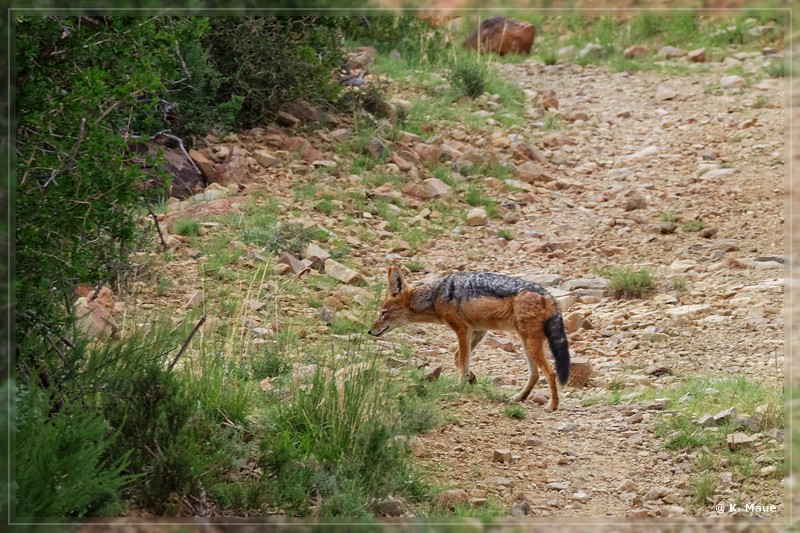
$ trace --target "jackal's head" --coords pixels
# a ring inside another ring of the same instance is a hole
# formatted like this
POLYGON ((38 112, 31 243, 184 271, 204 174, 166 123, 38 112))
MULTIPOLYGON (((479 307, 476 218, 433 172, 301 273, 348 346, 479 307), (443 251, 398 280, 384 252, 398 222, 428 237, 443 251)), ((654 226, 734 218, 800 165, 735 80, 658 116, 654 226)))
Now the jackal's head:
POLYGON ((382 304, 379 318, 368 332, 370 335, 379 336, 395 328, 409 323, 414 314, 410 307, 410 298, 411 292, 406 283, 399 269, 391 265, 388 270, 388 281, 389 283, 387 296, 382 304))

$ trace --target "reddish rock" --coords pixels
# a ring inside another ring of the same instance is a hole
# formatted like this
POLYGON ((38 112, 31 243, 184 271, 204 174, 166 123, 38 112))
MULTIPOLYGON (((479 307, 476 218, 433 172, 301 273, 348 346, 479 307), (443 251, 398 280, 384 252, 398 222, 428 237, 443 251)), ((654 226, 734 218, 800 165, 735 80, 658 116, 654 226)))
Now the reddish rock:
POLYGON ((321 161, 326 159, 325 155, 320 151, 310 146, 304 150, 301 157, 304 160, 310 163, 317 161, 321 161))
POLYGON ((693 50, 687 53, 687 59, 692 62, 702 63, 706 61, 706 48, 701 48, 699 49, 693 50))
POLYGON ((301 153, 311 146, 310 142, 306 138, 295 136, 290 137, 286 137, 283 141, 283 149, 292 152, 299 152, 301 153))
POLYGON ((468 493, 462 489, 454 489, 440 492, 433 500, 434 506, 448 509, 452 511, 456 505, 461 505, 469 499, 468 493))
POLYGON ((592 374, 593 370, 591 363, 586 357, 572 357, 570 364, 569 385, 578 388, 585 386, 585 385, 592 374))
POLYGON ((189 149, 189 155, 192 159, 204 177, 207 183, 212 183, 217 181, 217 172, 212 162, 201 153, 193 149, 189 149))
POLYGON ((291 114, 284 111, 280 111, 277 113, 276 122, 280 125, 289 128, 293 128, 298 126, 302 122, 298 118, 291 114))
POLYGON ((429 164, 434 164, 438 162, 443 150, 439 146, 423 143, 416 143, 411 149, 418 157, 420 161, 429 164))
POLYGON ((528 55, 535 39, 536 29, 532 24, 500 16, 484 20, 477 29, 470 34, 463 43, 465 47, 484 52, 493 52, 502 56, 508 53, 528 55))
POLYGON ((116 324, 108 309, 107 309, 99 302, 95 300, 90 302, 88 297, 80 297, 75 303, 73 308, 75 319, 75 326, 89 338, 94 339, 104 339, 116 332, 117 328, 116 324))
POLYGON ((218 183, 225 186, 232 184, 237 184, 242 185, 252 182, 253 180, 246 157, 243 152, 237 149, 222 163, 217 168, 217 179, 212 183, 218 183))
POLYGON ((557 99, 553 96, 545 96, 538 99, 537 105, 543 109, 547 110, 550 109, 558 109, 559 105, 557 99))
POLYGON ((641 45, 634 45, 624 50, 623 54, 625 58, 631 59, 634 58, 640 58, 646 56, 648 53, 648 49, 641 45))

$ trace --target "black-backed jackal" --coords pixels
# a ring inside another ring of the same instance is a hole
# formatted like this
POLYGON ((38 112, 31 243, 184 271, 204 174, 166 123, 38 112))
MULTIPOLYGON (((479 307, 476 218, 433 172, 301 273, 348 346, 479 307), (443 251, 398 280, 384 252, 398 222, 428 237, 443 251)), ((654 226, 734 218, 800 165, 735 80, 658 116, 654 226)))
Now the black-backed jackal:
POLYGON ((461 382, 475 383, 475 377, 469 368, 471 353, 490 330, 515 331, 521 338, 529 369, 527 384, 512 399, 517 402, 526 400, 539 377, 539 369, 544 373, 550 388, 551 400, 546 409, 550 411, 556 410, 559 404, 555 374, 562 385, 566 383, 570 369, 570 357, 567 338, 559 309, 552 295, 540 285, 509 276, 484 272, 447 274, 427 284, 410 288, 397 267, 388 267, 389 292, 382 305, 379 318, 369 331, 370 335, 379 336, 397 327, 410 323, 435 323, 448 325, 457 334, 458 346, 454 356, 461 382), (543 344, 546 338, 555 360, 556 373, 545 359, 543 344))

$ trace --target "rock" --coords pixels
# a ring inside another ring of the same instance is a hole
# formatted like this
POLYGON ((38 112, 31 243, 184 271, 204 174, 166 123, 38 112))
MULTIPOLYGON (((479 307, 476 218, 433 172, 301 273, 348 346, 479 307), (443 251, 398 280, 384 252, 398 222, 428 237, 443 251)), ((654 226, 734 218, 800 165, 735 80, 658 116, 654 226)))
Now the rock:
POLYGON ((681 516, 685 515, 685 508, 675 505, 667 505, 662 508, 661 512, 661 516, 672 517, 681 516))
POLYGON ((662 486, 656 486, 648 490, 646 494, 642 498, 643 502, 652 501, 660 499, 669 494, 669 488, 662 486))
POLYGON ((632 161, 645 158, 649 158, 661 152, 657 146, 649 146, 630 155, 623 158, 627 161, 632 161))
POLYGON ((648 49, 644 46, 640 45, 633 45, 633 46, 626 48, 623 53, 624 57, 629 59, 645 57, 648 53, 648 49))
POLYGON ((713 414, 713 419, 716 424, 722 424, 731 421, 737 417, 737 410, 735 406, 731 407, 714 415, 713 414))
POLYGON ((319 270, 323 268, 325 261, 331 257, 330 254, 314 243, 309 243, 306 248, 303 255, 304 259, 311 261, 312 268, 319 270))
POLYGON ((338 129, 331 131, 329 135, 331 139, 337 142, 342 142, 346 141, 352 137, 352 131, 347 128, 338 128, 338 129))
POLYGON ((592 374, 593 368, 589 359, 585 357, 573 356, 570 362, 569 385, 577 388, 581 388, 585 386, 592 374))
POLYGON ((561 423, 556 426, 557 431, 567 433, 572 432, 578 429, 579 425, 573 422, 567 423, 561 423))
POLYGON ((485 210, 481 208, 476 207, 471 209, 467 214, 466 223, 469 226, 485 226, 488 221, 488 216, 485 210))
POLYGON ((266 150, 257 150, 253 152, 254 157, 259 164, 264 167, 267 168, 275 167, 280 165, 281 161, 266 150))
POLYGON ((720 82, 720 86, 722 89, 739 88, 745 86, 746 82, 743 78, 737 75, 729 75, 721 78, 720 82))
POLYGON ((289 113, 284 111, 278 111, 276 118, 276 122, 281 126, 289 128, 293 128, 297 127, 300 123, 300 119, 289 113))
POLYGON ((693 316, 697 316, 703 314, 711 309, 711 305, 707 304, 694 304, 690 305, 683 305, 666 311, 667 316, 673 319, 687 318, 693 316))
POLYGON ((367 281, 361 274, 346 266, 341 264, 334 260, 329 258, 324 261, 324 269, 325 273, 337 280, 347 284, 356 285, 366 285, 367 281))
POLYGON ((383 516, 396 517, 403 516, 406 506, 405 502, 402 499, 390 496, 385 499, 379 501, 373 505, 373 511, 376 516, 383 516))
POLYGON ((581 502, 585 502, 589 500, 590 496, 586 493, 582 491, 578 491, 578 492, 572 494, 572 499, 581 502))
POLYGON ((544 287, 554 287, 560 285, 563 281, 561 276, 559 274, 545 273, 539 274, 531 273, 529 274, 525 274, 518 276, 523 280, 539 284, 544 287))
MULTIPOLYGON (((79 297, 73 305, 73 311, 75 318, 74 325, 90 339, 104 339, 117 332, 117 326, 111 314, 113 308, 113 304, 107 308, 98 298, 93 301, 89 301, 91 297, 79 297)), ((92 292, 88 294, 94 294, 93 290, 92 292)))
POLYGON ((437 178, 430 178, 424 181, 425 189, 425 194, 426 198, 438 198, 440 197, 445 198, 452 195, 452 191, 451 187, 437 178))
POLYGON ((637 489, 637 484, 633 481, 629 479, 625 479, 617 488, 617 491, 622 492, 635 492, 637 489))
POLYGON ((625 211, 631 211, 643 208, 647 206, 647 200, 645 196, 638 191, 633 191, 628 195, 627 195, 624 202, 623 207, 625 211))
POLYGON ((547 487, 552 490, 567 490, 569 487, 570 483, 568 482, 549 482, 548 484, 547 482, 547 487))
POLYGON ((726 439, 729 449, 734 450, 746 448, 752 448, 758 437, 754 436, 748 435, 744 433, 736 432, 738 433, 728 434, 726 439))
POLYGON ((574 110, 567 115, 566 120, 570 122, 574 122, 579 120, 583 121, 587 121, 589 117, 587 112, 580 110, 574 110))
POLYGON ((305 272, 309 269, 309 265, 305 263, 289 252, 284 252, 276 259, 276 263, 289 266, 289 270, 292 274, 299 275, 305 272))
POLYGON ((566 291, 574 291, 579 289, 598 290, 604 290, 608 288, 609 282, 606 278, 578 278, 576 279, 568 280, 562 283, 559 288, 566 291))
POLYGON ((704 228, 698 233, 700 237, 704 238, 709 239, 715 236, 718 232, 719 231, 715 228, 704 228))
POLYGON ((223 185, 227 185, 234 184, 243 185, 251 183, 253 180, 246 157, 241 151, 237 149, 227 158, 217 166, 216 171, 217 176, 214 182, 223 185))
POLYGON ((697 63, 702 63, 706 61, 706 48, 699 48, 688 52, 686 56, 689 61, 697 63))
POLYGON ((198 167, 206 182, 211 183, 217 182, 218 179, 216 170, 212 162, 207 159, 203 154, 193 149, 189 149, 189 155, 190 157, 198 167))
POLYGON ((526 183, 549 182, 554 180, 554 178, 546 174, 544 168, 539 164, 532 161, 526 161, 516 167, 516 175, 518 179, 526 183))
POLYGON ((580 58, 597 58, 602 57, 604 50, 602 46, 598 44, 594 43, 587 43, 584 47, 579 53, 580 58))
POLYGON ((508 449, 498 449, 493 451, 492 462, 508 463, 512 463, 512 452, 508 449))
POLYGON ((411 149, 411 150, 421 162, 431 165, 438 163, 442 153, 442 149, 440 146, 417 142, 411 149))
POLYGON ((510 515, 517 518, 521 518, 527 516, 530 511, 530 505, 527 500, 523 500, 518 502, 513 506, 509 512, 510 515))
POLYGON ((586 322, 585 316, 583 314, 576 312, 565 315, 563 321, 566 333, 570 335, 574 333, 583 327, 586 322))
POLYGON ((379 159, 387 155, 389 151, 382 141, 376 138, 372 138, 367 144, 364 149, 366 153, 375 159, 379 159))
POLYGON ((536 27, 529 23, 500 16, 484 20, 477 29, 472 32, 464 41, 463 46, 481 52, 491 52, 502 56, 509 53, 524 55, 529 55, 536 33, 536 27))
POLYGON ((659 85, 655 95, 655 100, 659 102, 674 99, 679 94, 675 90, 668 86, 664 85, 659 85))
POLYGON ((453 489, 444 491, 436 495, 433 500, 434 507, 446 508, 451 511, 455 509, 455 506, 464 504, 469 498, 468 493, 462 489, 453 489))
POLYGON ((658 51, 658 55, 666 59, 670 59, 682 57, 686 55, 686 52, 682 49, 676 47, 670 46, 664 46, 658 51))
POLYGON ((426 370, 425 375, 426 380, 430 381, 434 381, 438 380, 440 376, 443 369, 442 365, 436 365, 431 367, 426 370))
POLYGON ((674 233, 677 229, 677 224, 673 222, 661 221, 659 224, 659 229, 660 233, 665 234, 670 234, 674 233))
POLYGON ((204 302, 206 297, 204 292, 201 290, 195 290, 189 297, 187 301, 184 305, 184 309, 193 309, 198 307, 204 302))

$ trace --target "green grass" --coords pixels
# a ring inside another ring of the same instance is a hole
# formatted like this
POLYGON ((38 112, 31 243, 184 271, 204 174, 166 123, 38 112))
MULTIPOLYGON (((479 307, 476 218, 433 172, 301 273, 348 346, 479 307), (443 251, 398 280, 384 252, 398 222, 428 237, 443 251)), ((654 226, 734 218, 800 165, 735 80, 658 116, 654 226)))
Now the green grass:
POLYGON ((705 222, 701 220, 695 220, 679 224, 678 227, 679 231, 684 232, 697 232, 705 228, 706 226, 705 222))
POLYGON ((489 217, 493 217, 497 216, 499 210, 498 206, 498 202, 490 198, 478 187, 470 186, 464 194, 464 199, 467 204, 476 207, 483 207, 489 217))
POLYGON ((609 290, 614 294, 616 298, 640 298, 653 288, 654 284, 653 276, 650 270, 646 269, 637 269, 627 266, 614 266, 601 268, 596 271, 601 275, 609 279, 609 290))
POLYGON ((184 236, 194 236, 198 235, 200 227, 200 222, 194 219, 178 219, 174 224, 172 229, 173 233, 184 236))
POLYGON ((517 420, 521 420, 526 418, 527 414, 524 408, 518 405, 509 405, 502 408, 501 414, 509 418, 517 420))

